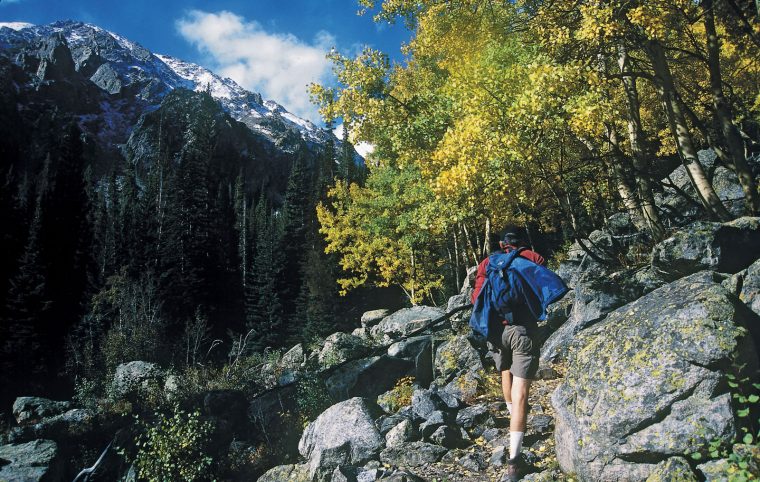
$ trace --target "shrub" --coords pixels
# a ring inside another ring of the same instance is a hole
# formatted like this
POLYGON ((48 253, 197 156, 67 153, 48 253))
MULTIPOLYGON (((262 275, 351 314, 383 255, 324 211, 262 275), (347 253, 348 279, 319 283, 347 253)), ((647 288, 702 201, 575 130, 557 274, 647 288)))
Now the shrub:
POLYGON ((332 404, 332 400, 322 379, 318 376, 300 378, 297 384, 296 397, 299 418, 303 427, 313 420, 332 404))
POLYGON ((378 402, 382 407, 392 413, 396 412, 400 409, 411 404, 414 387, 414 377, 408 376, 398 380, 392 389, 379 397, 378 402))
POLYGON ((136 440, 137 452, 133 461, 139 478, 154 481, 181 480, 189 481, 206 480, 209 476, 212 459, 204 452, 208 445, 212 428, 212 423, 201 421, 199 411, 188 413, 174 406, 171 414, 156 414, 157 420, 155 424, 150 424, 136 417, 138 428, 140 432, 136 440))
POLYGON ((741 482, 756 480, 760 477, 760 466, 758 455, 760 451, 760 421, 757 417, 760 410, 760 384, 751 382, 749 377, 739 379, 735 374, 727 374, 728 383, 737 412, 739 433, 733 443, 725 444, 721 439, 714 439, 699 451, 688 454, 694 461, 702 461, 705 457, 711 459, 723 459, 725 463, 725 472, 729 481, 734 482, 741 482))

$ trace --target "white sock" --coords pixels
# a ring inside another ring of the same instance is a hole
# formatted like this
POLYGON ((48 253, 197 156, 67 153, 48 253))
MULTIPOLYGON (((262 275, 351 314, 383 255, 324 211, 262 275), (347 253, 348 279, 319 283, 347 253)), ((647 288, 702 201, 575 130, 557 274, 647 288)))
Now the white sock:
POLYGON ((506 402, 507 408, 510 415, 512 414, 512 402, 506 402))
POLYGON ((510 431, 510 459, 514 459, 520 454, 522 447, 524 432, 510 431))

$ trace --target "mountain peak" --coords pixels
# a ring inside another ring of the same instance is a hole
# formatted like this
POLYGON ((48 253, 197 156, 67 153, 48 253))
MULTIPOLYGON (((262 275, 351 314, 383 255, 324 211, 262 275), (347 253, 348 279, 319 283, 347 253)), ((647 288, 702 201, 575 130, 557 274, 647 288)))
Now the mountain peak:
POLYGON ((283 106, 272 100, 263 101, 260 94, 247 90, 228 77, 218 75, 205 67, 167 55, 151 52, 140 44, 118 34, 89 23, 73 20, 61 20, 45 25, 36 25, 20 22, 0 23, 0 27, 6 27, 10 30, 0 28, 0 45, 16 46, 21 49, 28 48, 32 43, 56 34, 63 34, 69 47, 77 70, 92 80, 102 89, 112 94, 127 91, 137 91, 136 95, 156 107, 167 93, 177 88, 184 88, 196 91, 208 91, 234 119, 244 122, 249 128, 271 138, 273 125, 296 132, 306 143, 323 144, 332 134, 312 123, 289 112, 283 106), (107 82, 102 82, 105 73, 107 78, 107 82), (100 66, 105 70, 99 73, 100 66))
POLYGON ((34 27, 34 24, 29 23, 25 22, 0 22, 0 28, 8 28, 16 31, 31 27, 34 27))

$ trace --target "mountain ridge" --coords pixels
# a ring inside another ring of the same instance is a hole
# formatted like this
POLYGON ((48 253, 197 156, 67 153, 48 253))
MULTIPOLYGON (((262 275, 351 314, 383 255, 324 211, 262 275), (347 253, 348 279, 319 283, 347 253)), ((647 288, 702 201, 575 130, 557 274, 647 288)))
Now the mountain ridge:
POLYGON ((136 95, 151 106, 157 106, 167 93, 177 88, 186 88, 197 92, 207 90, 235 120, 243 122, 251 129, 276 142, 276 131, 284 129, 295 130, 307 144, 322 145, 331 138, 339 142, 334 136, 307 119, 303 119, 289 112, 285 107, 273 100, 264 100, 260 94, 247 90, 228 77, 223 77, 202 66, 168 55, 152 52, 136 42, 93 24, 70 20, 64 20, 42 25, 35 25, 22 22, 12 22, 0 23, 0 48, 16 54, 16 59, 36 41, 41 41, 57 34, 62 34, 74 60, 75 69, 104 90, 112 94, 118 94, 128 87, 144 81, 148 84, 136 95))

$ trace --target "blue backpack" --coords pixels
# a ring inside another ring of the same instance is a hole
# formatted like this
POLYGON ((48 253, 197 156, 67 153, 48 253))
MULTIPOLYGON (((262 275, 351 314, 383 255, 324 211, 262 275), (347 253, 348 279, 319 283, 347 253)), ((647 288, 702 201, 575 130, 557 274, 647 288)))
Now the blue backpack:
MULTIPOLYGON (((554 272, 519 255, 525 248, 519 248, 506 253, 497 253, 490 256, 486 271, 486 278, 477 297, 469 323, 475 332, 487 338, 490 323, 506 320, 511 324, 515 322, 513 314, 517 310, 521 316, 529 316, 538 321, 546 319, 546 309, 552 303, 563 297, 569 290, 563 280, 554 272)), ((517 319, 518 323, 525 320, 517 319)))

